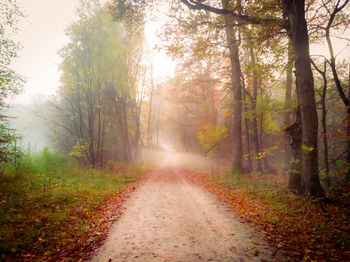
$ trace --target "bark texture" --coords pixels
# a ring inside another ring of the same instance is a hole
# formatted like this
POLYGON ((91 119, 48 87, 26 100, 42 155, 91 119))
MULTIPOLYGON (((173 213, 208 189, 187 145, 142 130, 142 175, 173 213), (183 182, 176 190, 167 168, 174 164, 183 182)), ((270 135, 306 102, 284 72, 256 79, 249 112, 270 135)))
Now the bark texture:
POLYGON ((300 109, 298 106, 296 113, 296 118, 294 123, 290 126, 285 129, 285 132, 289 135, 291 139, 290 144, 292 151, 293 157, 291 163, 291 167, 289 171, 289 188, 291 191, 298 192, 300 188, 301 180, 301 161, 302 153, 301 149, 302 139, 302 135, 301 120, 300 109))
MULTIPOLYGON (((288 105, 288 103, 292 98, 292 94, 293 72, 293 62, 294 58, 293 52, 293 48, 290 37, 289 36, 288 49, 288 63, 286 69, 286 90, 285 95, 286 105, 288 105)), ((291 155, 289 142, 289 138, 287 135, 285 142, 284 149, 285 151, 284 164, 287 170, 290 165, 291 157, 291 155)), ((285 114, 285 126, 287 126, 291 125, 292 121, 290 112, 289 112, 285 114)))
POLYGON ((289 21, 294 49, 296 76, 298 102, 300 107, 302 128, 302 171, 300 193, 307 196, 323 196, 324 192, 321 186, 319 178, 317 141, 318 133, 318 120, 315 101, 313 76, 311 68, 311 62, 309 52, 309 43, 306 19, 305 18, 305 0, 284 0, 285 10, 289 21))
MULTIPOLYGON (((235 33, 232 27, 226 27, 226 35, 230 53, 231 69, 231 76, 233 96, 233 103, 232 126, 232 132, 233 136, 232 141, 233 145, 232 152, 232 164, 233 168, 239 172, 242 170, 242 90, 240 78, 241 72, 239 56, 237 41, 235 35, 235 33)), ((229 18, 226 19, 230 20, 229 18)))

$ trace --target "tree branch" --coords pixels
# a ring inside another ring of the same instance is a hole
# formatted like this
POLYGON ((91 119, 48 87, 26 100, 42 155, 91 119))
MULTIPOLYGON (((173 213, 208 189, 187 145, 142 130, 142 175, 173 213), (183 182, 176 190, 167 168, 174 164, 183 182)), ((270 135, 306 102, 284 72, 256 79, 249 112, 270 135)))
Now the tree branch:
POLYGON ((205 10, 216 14, 223 15, 230 15, 234 17, 236 19, 245 22, 249 24, 261 24, 261 22, 275 22, 278 20, 274 18, 256 18, 245 15, 241 15, 234 12, 230 10, 223 8, 218 8, 210 6, 199 1, 189 0, 179 0, 189 8, 193 10, 205 10))

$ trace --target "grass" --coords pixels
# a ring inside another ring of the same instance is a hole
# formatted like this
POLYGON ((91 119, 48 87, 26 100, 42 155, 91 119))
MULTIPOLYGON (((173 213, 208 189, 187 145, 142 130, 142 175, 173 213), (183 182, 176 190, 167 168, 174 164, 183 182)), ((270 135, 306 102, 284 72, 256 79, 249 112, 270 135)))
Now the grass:
POLYGON ((0 251, 3 259, 11 256, 15 257, 27 250, 31 250, 37 246, 45 245, 48 250, 58 242, 65 242, 70 243, 81 233, 89 229, 93 212, 97 211, 100 205, 106 202, 110 197, 119 192, 124 188, 139 179, 142 168, 124 168, 122 172, 118 172, 113 169, 89 169, 81 168, 71 160, 61 155, 45 150, 39 154, 30 158, 23 159, 20 166, 16 169, 4 166, 0 170, 0 251))
MULTIPOLYGON (((297 260, 313 260, 318 261, 322 257, 328 261, 344 261, 350 259, 350 239, 349 200, 345 200, 328 203, 317 199, 310 199, 297 196, 288 190, 287 182, 288 176, 273 175, 243 174, 238 178, 233 175, 229 172, 225 172, 212 178, 212 182, 219 188, 221 184, 227 188, 228 196, 236 208, 235 210, 242 216, 249 218, 261 228, 263 232, 267 234, 267 238, 284 247, 288 255, 297 260)), ((225 191, 219 191, 218 195, 225 195, 225 191)))
POLYGON ((282 211, 280 210, 288 211, 288 205, 290 200, 295 200, 295 196, 289 192, 287 184, 287 177, 278 175, 243 174, 239 176, 233 176, 227 171, 222 175, 217 177, 213 177, 213 181, 218 184, 226 185, 234 189, 239 189, 243 191, 250 199, 256 199, 263 200, 271 209, 282 211))

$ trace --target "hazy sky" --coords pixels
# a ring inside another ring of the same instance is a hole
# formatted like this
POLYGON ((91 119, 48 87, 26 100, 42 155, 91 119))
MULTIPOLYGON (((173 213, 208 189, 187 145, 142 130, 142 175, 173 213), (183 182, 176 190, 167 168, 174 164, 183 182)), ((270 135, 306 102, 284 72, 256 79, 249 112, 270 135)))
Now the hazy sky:
MULTIPOLYGON (((25 92, 17 96, 13 100, 14 103, 28 104, 41 98, 45 98, 54 93, 59 85, 59 76, 58 65, 60 61, 57 51, 65 45, 69 41, 64 32, 66 27, 76 19, 75 10, 79 0, 16 0, 24 10, 27 16, 19 26, 21 30, 15 37, 20 41, 23 48, 19 53, 19 57, 13 63, 13 69, 26 77, 25 92)), ((155 67, 154 68, 156 78, 160 79, 172 74, 174 70, 174 66, 170 58, 163 54, 157 53, 153 55, 155 67)), ((152 46, 157 42, 156 33, 160 26, 158 23, 147 24, 146 31, 152 46)))
MULTIPOLYGON (((19 26, 21 30, 16 37, 21 43, 23 48, 19 53, 19 58, 14 61, 13 68, 19 73, 25 76, 27 80, 24 93, 15 97, 13 103, 27 104, 33 102, 41 98, 45 99, 50 95, 55 93, 59 84, 59 76, 58 65, 60 61, 57 52, 69 39, 65 36, 64 29, 76 19, 75 10, 79 0, 17 0, 20 6, 22 6, 27 16, 19 26)), ((153 51, 152 57, 154 66, 155 78, 160 79, 173 74, 174 70, 174 65, 169 57, 162 53, 153 51)), ((160 28, 160 23, 153 22, 146 25, 146 35, 151 47, 158 43, 157 32, 160 28)), ((324 47, 317 46, 310 49, 312 54, 317 54, 322 53, 328 56, 328 50, 324 47)), ((346 45, 346 41, 334 41, 336 53, 346 45)), ((343 55, 348 58, 350 54, 349 47, 343 55)), ((164 19, 163 15, 160 19, 164 19)), ((101 1, 106 2, 106 0, 101 1)))
POLYGON ((33 97, 40 96, 44 97, 52 93, 59 83, 59 73, 57 67, 59 59, 57 52, 68 40, 64 34, 64 30, 75 18, 74 10, 78 0, 18 0, 19 5, 23 8, 27 16, 19 26, 21 31, 16 35, 23 48, 19 53, 19 58, 14 61, 13 66, 16 71, 27 78, 27 82, 25 86, 25 92, 15 98, 15 102, 24 103, 29 103, 33 97))

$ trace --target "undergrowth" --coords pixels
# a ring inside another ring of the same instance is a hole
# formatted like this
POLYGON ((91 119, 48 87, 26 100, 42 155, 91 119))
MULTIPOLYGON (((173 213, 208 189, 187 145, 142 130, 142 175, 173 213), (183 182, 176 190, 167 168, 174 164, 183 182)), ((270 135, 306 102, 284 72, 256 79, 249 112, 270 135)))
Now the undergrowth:
POLYGON ((292 193, 287 189, 287 176, 252 174, 243 174, 238 178, 228 171, 220 175, 212 176, 211 180, 215 186, 214 188, 202 178, 203 183, 215 193, 224 198, 228 198, 235 207, 236 212, 256 224, 261 228, 263 233, 279 247, 283 247, 286 253, 295 260, 317 261, 324 256, 324 261, 342 261, 350 259, 350 222, 349 200, 345 200, 328 203, 319 199, 311 199, 300 197, 292 193), (218 189, 223 186, 229 190, 218 189))
POLYGON ((67 157, 46 150, 32 157, 25 157, 17 168, 2 166, 0 170, 0 252, 0 260, 10 257, 16 257, 25 250, 34 249, 45 244, 48 250, 57 243, 69 244, 77 240, 71 235, 76 235, 89 229, 88 218, 101 204, 139 178, 142 171, 141 167, 129 168, 119 168, 91 169, 83 168, 67 157))
POLYGON ((284 206, 290 201, 295 201, 295 195, 288 191, 287 182, 287 178, 283 176, 273 175, 249 174, 242 174, 239 176, 233 176, 228 170, 220 176, 212 178, 215 183, 220 184, 226 185, 234 189, 239 189, 243 191, 249 198, 263 200, 271 208, 275 210, 282 210, 280 209, 287 211, 284 206))

